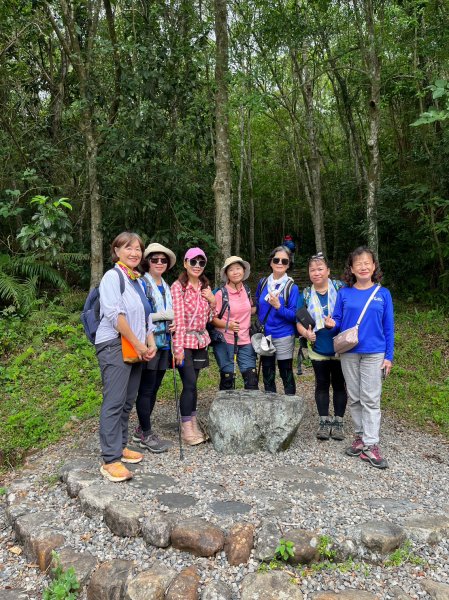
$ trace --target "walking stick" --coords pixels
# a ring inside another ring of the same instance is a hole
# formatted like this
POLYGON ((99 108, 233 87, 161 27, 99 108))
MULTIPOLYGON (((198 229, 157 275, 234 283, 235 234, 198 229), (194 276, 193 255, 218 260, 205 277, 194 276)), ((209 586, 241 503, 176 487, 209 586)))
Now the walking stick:
POLYGON ((235 391, 236 385, 236 375, 237 363, 238 343, 238 332, 234 332, 234 347, 233 368, 233 388, 235 391))
POLYGON ((173 373, 174 389, 176 410, 178 429, 179 448, 180 456, 180 461, 184 460, 184 453, 182 444, 181 427, 180 399, 179 398, 177 384, 176 371, 175 356, 173 350, 172 340, 172 336, 170 336, 170 350, 172 357, 172 367, 173 373))

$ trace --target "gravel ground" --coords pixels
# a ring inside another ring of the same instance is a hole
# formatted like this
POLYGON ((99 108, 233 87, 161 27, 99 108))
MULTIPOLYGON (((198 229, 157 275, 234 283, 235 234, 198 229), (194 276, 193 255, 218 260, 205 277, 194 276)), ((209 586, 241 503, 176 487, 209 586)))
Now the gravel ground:
MULTIPOLYGON (((319 442, 315 437, 317 418, 313 400, 313 378, 309 368, 299 382, 298 389, 307 399, 307 411, 294 442, 288 451, 275 455, 261 452, 250 456, 219 456, 210 444, 185 449, 185 460, 180 462, 177 446, 162 455, 148 454, 138 469, 143 474, 156 473, 174 477, 175 485, 154 491, 121 484, 116 486, 124 499, 140 502, 148 515, 157 510, 174 511, 159 504, 156 495, 163 493, 189 494, 198 501, 195 505, 178 511, 184 516, 200 515, 226 529, 235 521, 246 521, 258 526, 265 518, 276 522, 285 530, 297 526, 339 540, 352 535, 359 525, 371 519, 380 519, 401 524, 411 516, 449 513, 449 455, 447 441, 430 433, 414 430, 384 414, 381 447, 390 464, 390 469, 380 471, 365 464, 359 459, 345 456, 342 450, 351 440, 349 414, 345 422, 346 442, 319 442), (219 515, 212 511, 211 504, 218 500, 238 500, 251 506, 250 512, 238 515, 219 515), (300 468, 315 471, 316 477, 294 479, 300 468), (379 506, 381 498, 399 501, 390 505, 379 506)), ((220 578, 233 586, 235 600, 240 598, 239 587, 244 575, 257 570, 258 562, 253 559, 245 566, 229 567, 223 552, 213 559, 199 558, 176 550, 148 548, 141 538, 118 538, 112 534, 100 518, 87 518, 80 510, 78 499, 69 499, 64 485, 57 480, 58 468, 70 457, 100 457, 95 422, 80 425, 65 441, 29 457, 24 468, 9 474, 1 485, 17 489, 17 498, 31 500, 36 510, 51 509, 58 511, 69 544, 76 550, 88 550, 102 561, 114 558, 134 560, 141 569, 149 568, 157 558, 178 570, 193 563, 199 566, 203 583, 220 578)), ((350 569, 346 572, 332 569, 304 574, 300 586, 306 599, 318 591, 327 590, 337 591, 349 587, 375 592, 380 599, 394 598, 396 586, 413 598, 429 598, 420 585, 420 579, 426 577, 449 584, 449 539, 432 546, 413 546, 414 553, 423 559, 424 564, 417 565, 407 562, 398 567, 386 567, 380 564, 350 569)), ((33 593, 32 597, 39 599, 48 579, 16 549, 13 533, 5 520, 6 500, 0 504, 0 588, 22 588, 33 593)), ((174 407, 165 404, 156 406, 154 429, 175 442, 174 407)), ((202 397, 199 409, 206 407, 210 399, 202 397)))

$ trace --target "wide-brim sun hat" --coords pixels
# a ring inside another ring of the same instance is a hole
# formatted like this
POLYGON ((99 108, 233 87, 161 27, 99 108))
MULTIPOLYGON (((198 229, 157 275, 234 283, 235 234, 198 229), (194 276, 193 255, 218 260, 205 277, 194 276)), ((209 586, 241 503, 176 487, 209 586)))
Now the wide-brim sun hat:
POLYGON ((220 271, 220 276, 223 282, 227 282, 228 280, 226 273, 228 267, 235 263, 241 264, 244 270, 243 281, 247 280, 250 274, 250 264, 238 256, 231 256, 225 260, 224 264, 220 271))
POLYGON ((173 251, 158 243, 150 243, 147 247, 144 252, 144 258, 147 258, 150 254, 159 253, 163 253, 167 256, 169 260, 169 264, 168 269, 171 269, 176 263, 176 256, 173 251))

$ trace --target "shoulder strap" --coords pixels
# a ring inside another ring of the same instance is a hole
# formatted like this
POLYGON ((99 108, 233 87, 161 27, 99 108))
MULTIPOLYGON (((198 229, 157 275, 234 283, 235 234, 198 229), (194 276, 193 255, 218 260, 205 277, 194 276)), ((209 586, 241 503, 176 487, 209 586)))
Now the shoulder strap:
POLYGON ((382 286, 378 285, 372 293, 366 303, 357 321, 356 326, 359 326, 367 309, 369 305, 380 288, 382 286))
POLYGON ((303 291, 303 296, 305 305, 308 306, 309 301, 311 296, 311 286, 307 286, 303 291))
POLYGON ((251 303, 252 303, 252 299, 251 290, 249 286, 245 283, 243 283, 245 290, 247 294, 248 298, 250 302, 251 303))
POLYGON ((284 297, 285 303, 287 306, 290 295, 291 290, 294 283, 293 279, 289 279, 282 292, 283 297, 284 297))
POLYGON ((227 292, 226 286, 220 286, 219 290, 216 291, 222 291, 222 306, 220 312, 217 316, 218 319, 222 319, 225 312, 227 309, 230 313, 229 299, 228 290, 227 292))
POLYGON ((122 296, 125 290, 125 280, 123 272, 122 273, 121 269, 113 267, 111 270, 116 272, 118 274, 120 283, 120 293, 122 296))

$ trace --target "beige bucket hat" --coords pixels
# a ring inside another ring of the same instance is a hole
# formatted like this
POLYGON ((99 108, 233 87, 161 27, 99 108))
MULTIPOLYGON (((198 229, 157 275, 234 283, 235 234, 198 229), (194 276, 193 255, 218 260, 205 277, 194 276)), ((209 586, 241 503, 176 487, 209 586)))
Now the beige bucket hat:
POLYGON ((235 263, 239 263, 244 267, 244 272, 243 281, 249 278, 250 272, 250 264, 238 256, 231 256, 225 260, 224 266, 220 269, 220 276, 223 282, 227 283, 226 269, 231 265, 235 263))
POLYGON ((162 245, 158 243, 150 243, 146 248, 144 252, 144 258, 147 258, 149 254, 158 253, 163 253, 167 256, 169 260, 169 264, 168 269, 172 269, 176 262, 176 255, 169 249, 162 245))

